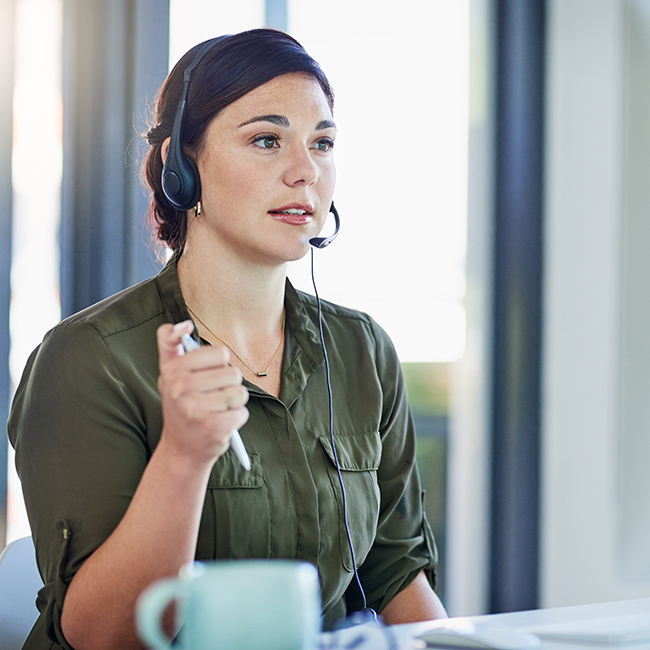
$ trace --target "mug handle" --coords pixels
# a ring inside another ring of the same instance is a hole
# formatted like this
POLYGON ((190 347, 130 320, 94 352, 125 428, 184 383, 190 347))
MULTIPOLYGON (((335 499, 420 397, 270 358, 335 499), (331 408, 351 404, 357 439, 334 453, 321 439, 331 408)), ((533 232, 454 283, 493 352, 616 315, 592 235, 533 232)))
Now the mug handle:
MULTIPOLYGON (((179 596, 179 582, 177 578, 169 578, 158 581, 144 590, 138 599, 136 606, 136 620, 138 632, 142 640, 151 647, 163 649, 172 648, 173 639, 168 638, 162 628, 162 617, 167 606, 179 596)), ((179 645, 173 647, 182 650, 179 645)))

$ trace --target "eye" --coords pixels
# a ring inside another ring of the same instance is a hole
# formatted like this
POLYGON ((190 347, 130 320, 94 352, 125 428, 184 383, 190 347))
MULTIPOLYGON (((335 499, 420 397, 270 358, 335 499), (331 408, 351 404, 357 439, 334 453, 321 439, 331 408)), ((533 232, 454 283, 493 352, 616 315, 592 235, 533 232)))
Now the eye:
POLYGON ((271 135, 267 134, 258 136, 252 140, 252 144, 260 148, 265 149, 270 149, 279 147, 279 138, 275 135, 271 135))
POLYGON ((327 152, 331 150, 334 146, 334 142, 331 138, 327 137, 319 138, 315 143, 312 148, 316 149, 323 152, 327 152))

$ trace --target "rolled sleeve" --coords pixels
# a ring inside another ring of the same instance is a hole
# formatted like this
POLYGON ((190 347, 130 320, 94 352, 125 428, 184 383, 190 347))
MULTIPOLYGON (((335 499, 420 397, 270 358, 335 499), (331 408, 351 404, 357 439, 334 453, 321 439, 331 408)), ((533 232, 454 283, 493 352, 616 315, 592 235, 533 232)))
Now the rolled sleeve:
POLYGON ((86 324, 62 324, 48 335, 29 360, 16 393, 8 426, 10 439, 16 450, 16 465, 21 481, 37 554, 37 561, 44 583, 37 602, 41 615, 36 627, 44 628, 49 639, 64 648, 69 648, 61 630, 61 614, 67 587, 82 564, 110 535, 125 513, 147 462, 148 452, 142 425, 142 413, 129 395, 103 339, 94 328, 86 324))

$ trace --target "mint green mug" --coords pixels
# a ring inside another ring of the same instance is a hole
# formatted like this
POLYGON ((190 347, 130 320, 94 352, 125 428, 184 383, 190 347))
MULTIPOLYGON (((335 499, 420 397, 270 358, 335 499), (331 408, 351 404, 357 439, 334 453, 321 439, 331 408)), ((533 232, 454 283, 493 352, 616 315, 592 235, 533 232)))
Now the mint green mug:
POLYGON ((176 604, 176 620, 181 629, 172 647, 187 650, 312 650, 317 647, 320 624, 320 591, 317 571, 311 564, 289 560, 234 560, 205 563, 197 562, 183 566, 178 577, 158 581, 145 590, 139 598, 136 609, 138 631, 143 642, 154 648, 171 648, 173 640, 166 635, 162 627, 163 613, 172 602, 176 604))

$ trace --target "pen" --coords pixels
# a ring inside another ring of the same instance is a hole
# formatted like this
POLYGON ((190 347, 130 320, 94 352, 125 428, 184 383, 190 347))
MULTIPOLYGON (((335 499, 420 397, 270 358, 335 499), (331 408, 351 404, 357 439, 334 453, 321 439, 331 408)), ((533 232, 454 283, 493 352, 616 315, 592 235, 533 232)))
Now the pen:
MULTIPOLYGON (((231 434, 230 444, 234 452, 240 463, 246 470, 250 470, 251 466, 250 460, 238 430, 234 429, 231 434)), ((184 351, 187 352, 200 348, 200 345, 187 333, 182 335, 181 340, 184 351)))

